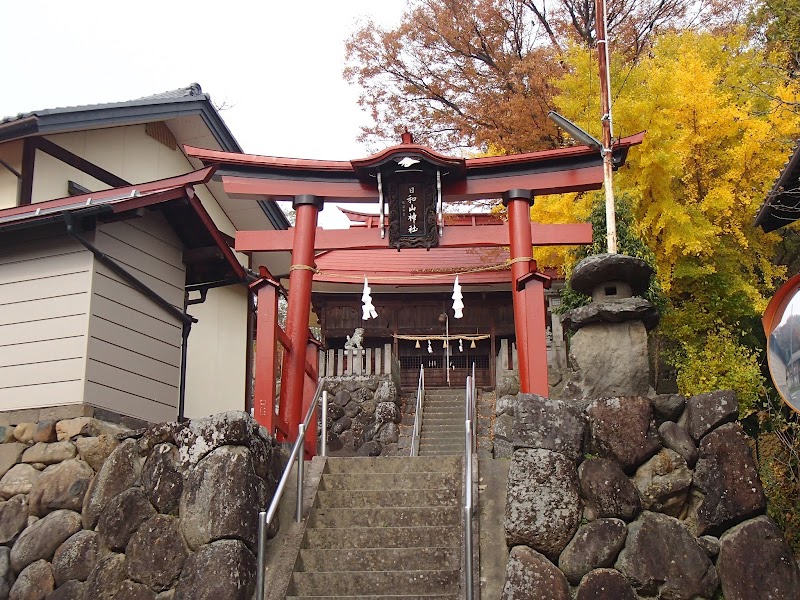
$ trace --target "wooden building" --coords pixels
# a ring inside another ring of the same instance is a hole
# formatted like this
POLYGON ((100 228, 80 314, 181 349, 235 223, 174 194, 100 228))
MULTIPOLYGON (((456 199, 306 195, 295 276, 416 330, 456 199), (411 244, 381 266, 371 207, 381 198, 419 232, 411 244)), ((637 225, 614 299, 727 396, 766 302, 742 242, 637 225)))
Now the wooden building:
POLYGON ((246 274, 192 190, 210 179, 213 169, 205 170, 165 180, 0 210, 0 408, 8 411, 59 407, 61 416, 91 414, 97 409, 152 422, 174 420, 183 410, 187 340, 194 321, 184 309, 185 286, 212 281, 243 280, 246 274))
MULTIPOLYGON (((6 219, 0 228, 0 412, 50 406, 100 406, 149 420, 174 419, 178 413, 178 390, 182 342, 180 329, 173 318, 165 318, 146 300, 110 281, 104 267, 93 262, 90 252, 66 236, 64 224, 45 226, 35 214, 37 208, 72 206, 75 197, 94 202, 121 189, 142 194, 154 180, 162 186, 203 166, 184 152, 185 142, 215 150, 242 151, 208 95, 197 85, 124 102, 39 110, 0 119, 0 217, 6 219), (102 302, 114 315, 114 325, 135 331, 129 337, 110 330, 108 312, 101 310, 104 321, 90 318, 102 302), (103 401, 95 391, 101 381, 116 383, 103 401), (137 385, 140 399, 122 400, 137 385), (118 308, 125 299, 133 313, 123 315, 118 308), (144 330, 156 324, 161 334, 144 330), (99 356, 112 365, 100 366, 99 356)), ((192 328, 186 364, 186 416, 202 416, 225 410, 244 410, 246 403, 250 342, 249 296, 243 272, 214 280, 214 269, 201 276, 198 269, 205 259, 218 259, 231 251, 234 237, 240 228, 286 229, 289 224, 278 205, 233 202, 219 182, 207 178, 190 188, 205 217, 187 213, 186 219, 165 216, 176 213, 175 202, 111 223, 100 222, 85 235, 96 247, 135 270, 147 284, 183 313, 186 300, 193 302, 189 311, 198 321, 192 328), (220 235, 226 249, 210 241, 212 232, 220 235)), ((239 252, 231 254, 244 269, 250 266, 250 257, 239 252)), ((266 264, 278 271, 289 260, 274 256, 266 264)), ((57 221, 60 210, 48 217, 57 221)))
MULTIPOLYGON (((474 363, 477 385, 492 388, 496 382, 498 363, 512 365, 515 330, 510 285, 511 276, 508 250, 495 248, 439 248, 435 252, 422 249, 345 251, 335 250, 318 254, 315 260, 317 271, 312 299, 326 349, 325 362, 347 360, 337 352, 358 327, 364 329, 364 348, 378 349, 389 345, 401 368, 401 383, 404 388, 415 388, 421 364, 426 370, 426 386, 463 386, 474 363), (345 285, 342 281, 356 281, 368 278, 378 318, 362 321, 361 287, 357 284, 345 285), (463 289, 464 318, 454 319, 452 294, 456 271, 463 289), (508 349, 509 356, 500 357, 501 347, 508 349)), ((556 306, 562 282, 556 279, 547 294, 549 338, 548 359, 553 367, 564 365, 565 355, 559 320, 552 320, 550 305, 556 306)), ((445 216, 446 227, 473 227, 502 223, 501 216, 483 213, 471 214, 451 214, 445 216)), ((355 227, 378 228, 378 215, 342 210, 355 227)))

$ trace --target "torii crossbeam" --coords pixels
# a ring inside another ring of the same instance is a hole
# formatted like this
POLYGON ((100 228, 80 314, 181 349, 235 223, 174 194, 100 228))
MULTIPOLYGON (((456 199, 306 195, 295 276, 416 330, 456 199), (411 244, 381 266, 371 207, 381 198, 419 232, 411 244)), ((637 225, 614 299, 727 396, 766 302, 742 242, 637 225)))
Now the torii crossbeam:
MULTIPOLYGON (((475 228, 451 228, 425 246, 475 247, 510 246, 512 287, 521 391, 548 396, 544 291, 550 280, 537 271, 532 255, 533 245, 575 245, 591 243, 591 227, 587 224, 542 225, 530 222, 530 208, 536 195, 541 195, 600 189, 603 179, 602 156, 595 150, 585 146, 498 157, 465 159, 446 156, 413 142, 409 134, 403 134, 403 142, 364 159, 349 161, 324 161, 257 156, 185 147, 187 155, 218 167, 215 177, 221 180, 230 198, 255 201, 291 200, 296 213, 296 226, 286 231, 241 231, 236 235, 236 251, 292 251, 288 308, 279 418, 274 419, 274 378, 256 369, 256 418, 273 432, 277 427, 280 439, 292 439, 302 418, 305 374, 313 367, 307 359, 308 330, 315 250, 392 248, 377 229, 317 230, 317 217, 325 202, 377 202, 382 197, 381 182, 389 167, 399 174, 404 167, 420 163, 436 174, 439 202, 500 198, 508 209, 508 225, 488 225, 475 228)), ((618 167, 624 164, 629 148, 642 142, 644 132, 619 140, 614 147, 614 163, 618 167)), ((263 306, 259 303, 259 321, 263 306)))

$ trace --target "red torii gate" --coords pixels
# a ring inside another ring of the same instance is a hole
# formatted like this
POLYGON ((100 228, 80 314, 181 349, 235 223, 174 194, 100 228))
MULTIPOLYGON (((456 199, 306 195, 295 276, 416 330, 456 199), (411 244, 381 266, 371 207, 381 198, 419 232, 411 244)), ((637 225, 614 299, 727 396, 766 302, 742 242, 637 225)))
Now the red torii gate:
MULTIPOLYGON (((544 288, 549 286, 549 279, 538 271, 531 255, 532 245, 573 245, 591 243, 591 226, 587 224, 542 225, 530 222, 530 208, 536 195, 541 195, 600 189, 603 179, 602 157, 596 150, 583 146, 506 156, 465 159, 446 156, 413 142, 409 134, 404 134, 402 143, 364 159, 349 161, 326 161, 259 156, 185 147, 187 155, 218 166, 215 177, 221 179, 228 195, 234 199, 265 201, 291 200, 296 213, 296 225, 286 231, 242 231, 236 234, 236 251, 292 251, 286 333, 276 327, 277 284, 263 268, 262 277, 253 287, 259 289, 258 316, 260 334, 257 347, 255 414, 258 421, 282 439, 294 439, 309 396, 305 380, 317 378, 314 351, 310 351, 308 329, 315 251, 348 249, 391 248, 375 229, 317 230, 317 217, 325 202, 377 202, 380 188, 376 175, 381 166, 408 156, 447 170, 441 182, 442 201, 501 198, 508 209, 508 225, 485 225, 478 228, 449 228, 436 245, 450 247, 510 246, 513 299, 521 391, 548 396, 545 326, 544 288), (279 341, 285 348, 278 420, 274 416, 275 374, 275 344, 279 341)), ((615 166, 624 164, 629 148, 642 142, 644 132, 620 140, 614 147, 615 166)), ((312 455, 315 437, 309 437, 306 448, 312 455)))

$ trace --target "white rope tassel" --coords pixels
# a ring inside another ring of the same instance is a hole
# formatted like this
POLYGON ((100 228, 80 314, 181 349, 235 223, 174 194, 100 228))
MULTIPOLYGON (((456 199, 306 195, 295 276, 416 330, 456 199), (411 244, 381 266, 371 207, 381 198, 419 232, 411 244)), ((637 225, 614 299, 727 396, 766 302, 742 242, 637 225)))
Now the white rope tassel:
POLYGON ((463 308, 464 310, 463 296, 457 275, 454 284, 453 292, 452 296, 453 302, 454 318, 458 319, 463 317, 463 308))
POLYGON ((371 318, 377 318, 377 313, 373 304, 371 296, 371 289, 368 284, 368 281, 365 275, 364 282, 364 287, 362 295, 362 300, 363 304, 362 311, 362 320, 368 320, 371 318))

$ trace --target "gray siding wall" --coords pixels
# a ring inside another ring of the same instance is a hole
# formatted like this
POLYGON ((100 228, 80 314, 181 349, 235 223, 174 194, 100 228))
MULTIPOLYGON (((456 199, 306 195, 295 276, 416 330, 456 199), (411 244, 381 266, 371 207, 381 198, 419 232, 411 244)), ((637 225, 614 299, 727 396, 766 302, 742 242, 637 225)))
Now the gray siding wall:
MULTIPOLYGON (((120 413, 156 422, 176 419, 179 399, 180 363, 182 338, 180 323, 148 298, 130 286, 100 263, 95 262, 92 288, 85 398, 87 403, 120 413)), ((185 269, 182 261, 183 249, 179 239, 160 213, 147 213, 144 217, 107 224, 98 224, 93 241, 98 249, 112 257, 128 271, 176 307, 183 308, 185 269)))
POLYGON ((7 234, 0 238, 0 411, 80 403, 83 398, 92 262, 91 254, 64 234, 64 226, 60 225, 7 234))

